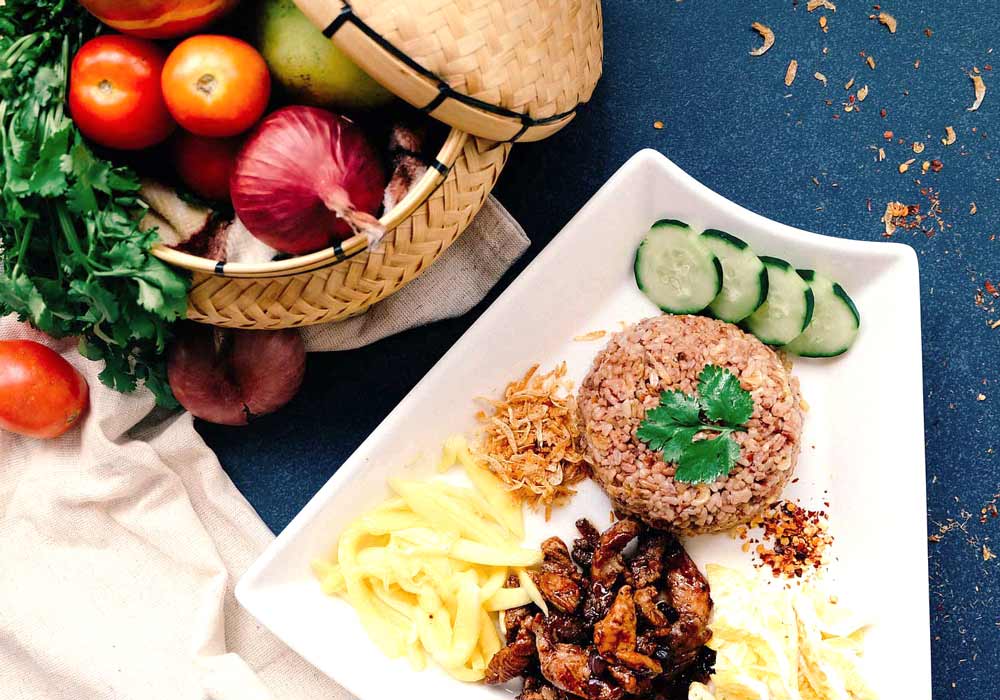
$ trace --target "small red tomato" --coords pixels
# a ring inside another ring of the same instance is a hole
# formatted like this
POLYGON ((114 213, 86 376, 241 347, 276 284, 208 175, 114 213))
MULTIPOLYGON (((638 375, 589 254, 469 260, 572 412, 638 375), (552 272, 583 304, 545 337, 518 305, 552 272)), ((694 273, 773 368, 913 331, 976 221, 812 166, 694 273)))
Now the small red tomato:
POLYGON ((213 139, 182 132, 176 138, 174 151, 175 167, 180 179, 198 195, 211 200, 229 200, 230 196, 229 182, 243 139, 238 137, 225 139, 213 139))
POLYGON ((162 50, 150 41, 117 35, 107 35, 95 38, 84 44, 73 59, 70 78, 69 103, 71 116, 82 133, 95 142, 112 148, 134 150, 150 147, 166 139, 175 127, 162 95, 161 76, 166 57, 162 50))
POLYGON ((199 35, 184 40, 169 54, 162 75, 162 89, 170 113, 184 129, 198 135, 210 137, 228 137, 244 132, 256 123, 264 113, 270 97, 270 74, 262 56, 248 43, 232 37, 217 35, 199 35))
POLYGON ((84 378, 64 359, 56 352, 37 342, 25 340, 2 340, 0 344, 0 428, 34 438, 54 438, 64 433, 79 421, 88 406, 88 386, 84 378))

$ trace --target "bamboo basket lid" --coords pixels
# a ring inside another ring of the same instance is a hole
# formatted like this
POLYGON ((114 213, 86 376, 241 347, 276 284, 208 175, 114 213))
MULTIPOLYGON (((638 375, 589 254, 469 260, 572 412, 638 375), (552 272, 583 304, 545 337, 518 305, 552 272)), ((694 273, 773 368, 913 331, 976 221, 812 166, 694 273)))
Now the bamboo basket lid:
POLYGON ((537 141, 561 130, 574 116, 578 107, 589 100, 603 68, 603 36, 600 0, 294 0, 300 9, 345 53, 381 84, 414 106, 457 129, 495 141, 537 141))

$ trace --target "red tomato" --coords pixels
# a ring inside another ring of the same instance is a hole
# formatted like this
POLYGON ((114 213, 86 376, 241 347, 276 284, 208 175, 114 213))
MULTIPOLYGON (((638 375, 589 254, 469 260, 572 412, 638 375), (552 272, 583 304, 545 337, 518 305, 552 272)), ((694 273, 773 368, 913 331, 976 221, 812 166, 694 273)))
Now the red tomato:
POLYGON ((72 117, 83 134, 99 144, 118 149, 143 149, 163 141, 174 129, 175 125, 167 109, 161 90, 161 74, 166 58, 164 52, 150 41, 117 35, 95 37, 83 45, 74 58, 71 68, 69 102, 72 117))
POLYGON ((199 35, 182 41, 168 57, 162 76, 162 90, 171 114, 183 128, 197 135, 211 137, 233 136, 247 130, 258 121, 266 109, 270 95, 270 76, 264 59, 252 46, 241 40, 221 35, 199 35))
POLYGON ((239 0, 80 0, 81 4, 104 23, 124 33, 140 37, 154 39, 177 37, 200 30, 235 6, 239 0))
POLYGON ((37 342, 25 340, 2 340, 0 344, 0 428, 35 438, 52 438, 61 435, 78 422, 88 406, 88 386, 84 378, 64 359, 56 352, 37 342))
POLYGON ((229 200, 230 196, 229 183, 243 139, 239 138, 215 139, 198 136, 182 131, 176 139, 174 152, 175 166, 180 179, 198 195, 211 200, 229 200))

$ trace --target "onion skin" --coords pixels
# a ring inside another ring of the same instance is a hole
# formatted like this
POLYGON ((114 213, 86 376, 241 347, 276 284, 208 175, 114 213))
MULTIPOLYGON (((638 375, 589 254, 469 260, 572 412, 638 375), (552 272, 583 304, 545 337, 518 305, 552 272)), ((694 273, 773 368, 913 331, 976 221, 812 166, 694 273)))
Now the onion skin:
POLYGON ((168 378, 173 393, 182 406, 195 416, 212 423, 235 426, 246 425, 255 418, 274 412, 289 402, 301 386, 305 372, 306 354, 304 344, 298 330, 262 331, 225 330, 187 322, 183 327, 168 355, 168 378))
POLYGON ((235 211, 248 230, 264 243, 284 253, 301 254, 316 251, 359 232, 381 228, 376 218, 385 187, 385 176, 378 156, 359 127, 342 116, 315 107, 293 106, 279 109, 263 120, 249 137, 239 155, 230 183, 230 191, 235 211))

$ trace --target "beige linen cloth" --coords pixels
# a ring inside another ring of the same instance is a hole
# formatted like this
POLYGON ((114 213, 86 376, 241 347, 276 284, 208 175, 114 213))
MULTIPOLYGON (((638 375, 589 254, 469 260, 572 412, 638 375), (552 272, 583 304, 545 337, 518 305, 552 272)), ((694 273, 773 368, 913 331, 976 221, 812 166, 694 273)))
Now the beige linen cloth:
MULTIPOLYGON (((235 581, 274 537, 240 493, 194 429, 191 414, 158 412, 146 390, 127 396, 106 389, 96 377, 99 367, 77 355, 74 341, 55 342, 8 317, 0 320, 0 338, 30 338, 51 344, 89 379, 92 406, 84 425, 53 441, 34 441, 0 431, 0 698, 7 700, 245 700, 347 698, 347 693, 295 655, 239 607, 232 594, 235 581)), ((413 326, 463 314, 479 301, 529 245, 523 231, 499 204, 491 199, 472 226, 430 270, 399 293, 356 320, 306 331, 308 348, 315 351, 354 348, 413 326)))

